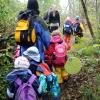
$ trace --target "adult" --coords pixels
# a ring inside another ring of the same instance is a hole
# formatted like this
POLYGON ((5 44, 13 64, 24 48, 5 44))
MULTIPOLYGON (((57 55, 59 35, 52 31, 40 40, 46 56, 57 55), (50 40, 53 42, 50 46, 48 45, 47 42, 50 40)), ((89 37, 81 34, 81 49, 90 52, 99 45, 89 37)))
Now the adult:
MULTIPOLYGON (((44 49, 48 49, 50 42, 50 34, 48 30, 47 26, 44 21, 40 16, 39 18, 39 8, 37 0, 28 0, 27 9, 29 11, 31 11, 32 20, 31 21, 31 28, 34 28, 35 30, 36 35, 36 39, 35 44, 32 45, 35 46, 39 49, 39 51, 41 60, 44 60, 44 49)), ((30 45, 23 44, 25 45, 21 45, 21 50, 20 55, 22 55, 24 51, 28 50, 26 49, 30 47, 30 45)), ((23 17, 27 17, 25 16, 23 15, 23 17)), ((21 14, 23 13, 22 11, 21 14)), ((19 15, 20 17, 20 14, 19 15)))
POLYGON ((56 5, 52 5, 52 11, 50 12, 49 19, 49 23, 50 27, 49 28, 50 32, 52 32, 57 29, 59 28, 60 24, 60 15, 57 9, 56 10, 56 5))
POLYGON ((51 6, 45 14, 44 14, 43 18, 48 25, 49 22, 49 17, 52 10, 52 8, 51 6))

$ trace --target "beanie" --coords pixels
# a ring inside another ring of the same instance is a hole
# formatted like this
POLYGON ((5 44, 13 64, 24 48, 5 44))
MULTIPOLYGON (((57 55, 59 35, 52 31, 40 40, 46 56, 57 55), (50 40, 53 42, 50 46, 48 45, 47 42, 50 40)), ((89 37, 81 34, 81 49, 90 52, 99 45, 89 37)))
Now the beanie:
POLYGON ((27 8, 28 10, 32 10, 37 12, 39 15, 39 6, 37 0, 28 0, 27 8))

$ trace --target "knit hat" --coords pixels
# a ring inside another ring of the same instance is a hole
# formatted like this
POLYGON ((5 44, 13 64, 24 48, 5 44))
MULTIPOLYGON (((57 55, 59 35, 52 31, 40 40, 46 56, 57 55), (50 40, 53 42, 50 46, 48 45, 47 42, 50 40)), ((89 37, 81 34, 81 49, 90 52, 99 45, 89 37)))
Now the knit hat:
POLYGON ((71 21, 71 18, 69 17, 67 17, 65 21, 71 21))
POLYGON ((27 58, 23 57, 24 56, 19 56, 21 57, 16 58, 14 64, 14 68, 18 68, 27 69, 29 68, 30 64, 27 58))
POLYGON ((78 16, 76 16, 75 19, 78 20, 81 18, 78 16))
POLYGON ((34 47, 29 47, 23 54, 24 56, 29 57, 33 60, 37 62, 40 62, 40 56, 39 52, 37 48, 33 46, 34 47))
POLYGON ((39 6, 37 0, 28 0, 27 8, 28 10, 32 10, 37 12, 39 15, 39 6))

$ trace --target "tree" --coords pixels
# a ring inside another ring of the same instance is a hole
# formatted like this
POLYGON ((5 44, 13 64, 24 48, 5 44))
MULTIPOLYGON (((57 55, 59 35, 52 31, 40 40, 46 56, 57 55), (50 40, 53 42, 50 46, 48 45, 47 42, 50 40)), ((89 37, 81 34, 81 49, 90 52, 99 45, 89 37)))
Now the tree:
POLYGON ((87 9, 83 0, 81 0, 81 2, 85 15, 89 29, 92 37, 94 38, 95 37, 93 31, 89 18, 87 13, 87 9))
POLYGON ((6 34, 14 30, 15 21, 16 17, 20 10, 22 10, 24 6, 25 5, 19 2, 17 1, 19 0, 0 0, 0 35, 4 34, 8 35, 6 34), (23 6, 20 6, 21 5, 23 6))

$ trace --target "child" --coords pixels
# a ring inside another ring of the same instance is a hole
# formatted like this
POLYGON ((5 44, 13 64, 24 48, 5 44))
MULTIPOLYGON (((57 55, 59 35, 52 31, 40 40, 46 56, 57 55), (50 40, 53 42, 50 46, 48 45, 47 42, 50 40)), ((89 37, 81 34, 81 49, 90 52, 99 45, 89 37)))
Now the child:
MULTIPOLYGON (((48 87, 51 88, 46 90, 49 90, 53 89, 54 85, 50 86, 52 85, 48 85, 51 84, 52 80, 53 81, 52 77, 52 73, 49 68, 47 64, 42 62, 41 63, 39 52, 37 48, 33 46, 33 47, 28 48, 23 54, 23 56, 27 57, 29 60, 31 64, 30 68, 33 73, 34 73, 39 77, 40 85, 39 90, 38 88, 39 93, 43 94, 42 95, 42 98, 44 98, 45 93, 46 91, 45 92, 46 87, 42 87, 44 86, 45 83, 46 85, 45 81, 45 77, 46 77, 47 87, 48 89, 48 87)), ((55 94, 54 98, 56 98, 59 96, 57 95, 61 93, 58 93, 55 91, 51 93, 53 93, 55 92, 55 94)), ((58 85, 55 86, 58 86, 54 88, 58 89, 60 89, 58 87, 60 86, 58 85)), ((55 83, 57 84, 57 82, 55 83)), ((59 90, 58 92, 60 92, 59 90)), ((57 100, 59 99, 55 99, 57 100)))
POLYGON ((52 34, 51 38, 50 43, 49 49, 45 51, 45 61, 48 65, 51 71, 53 71, 52 62, 52 56, 54 55, 52 55, 55 50, 55 44, 58 43, 62 43, 63 41, 60 36, 60 34, 59 30, 55 30, 57 31, 53 31, 52 34))
MULTIPOLYGON (((47 64, 46 63, 42 63, 38 65, 43 71, 43 73, 46 77, 47 85, 47 90, 53 98, 53 100, 59 100, 60 96, 60 88, 58 82, 57 76, 52 72, 50 70, 47 64)), ((45 98, 45 95, 43 100, 48 100, 48 98, 45 98)))
POLYGON ((32 72, 32 73, 36 75, 36 70, 38 66, 39 63, 41 63, 39 51, 38 51, 37 47, 33 46, 31 47, 30 47, 23 53, 24 54, 22 55, 28 59, 30 63, 30 67, 29 68, 32 72))
POLYGON ((48 59, 46 60, 51 60, 53 67, 54 65, 55 71, 55 75, 56 73, 58 77, 58 81, 60 84, 63 83, 63 80, 67 80, 68 76, 68 74, 65 70, 64 65, 66 63, 67 59, 66 52, 67 54, 66 49, 66 47, 60 35, 61 34, 59 30, 55 30, 57 31, 53 31, 52 36, 50 42, 50 49, 49 47, 48 51, 45 52, 46 56, 50 56, 51 58, 52 59, 48 59), (59 53, 63 52, 61 53, 63 54, 59 55, 58 51, 62 51, 59 53), (61 58, 60 59, 61 60, 56 60, 60 58, 58 58, 60 56, 61 56, 63 57, 61 58), (57 54, 56 56, 56 50, 57 52, 57 54), (57 55, 58 55, 58 56, 57 58, 57 55))
POLYGON ((71 36, 73 33, 72 25, 73 26, 71 19, 69 18, 71 17, 67 17, 64 24, 63 28, 64 40, 66 44, 67 48, 67 50, 70 50, 71 48, 71 36))
POLYGON ((33 99, 36 100, 37 100, 39 83, 35 75, 33 75, 31 71, 28 69, 30 65, 29 60, 28 62, 27 58, 21 56, 17 58, 16 57, 14 64, 14 68, 15 68, 12 72, 7 75, 6 80, 7 80, 9 84, 9 88, 7 88, 7 94, 8 100, 18 100, 19 97, 21 100, 25 99, 24 100, 28 99, 26 100, 30 100, 29 99, 24 97, 27 95, 28 95, 28 93, 32 95, 34 97, 32 98, 31 99, 35 98, 33 99), (29 92, 26 92, 26 90, 30 90, 29 92), (31 91, 33 92, 33 94, 29 93, 31 91), (22 90, 21 88, 24 86, 24 87, 22 90), (26 86, 30 86, 29 88, 26 86), (21 96, 23 93, 23 97, 21 96), (28 85, 25 85, 26 84, 28 85))

